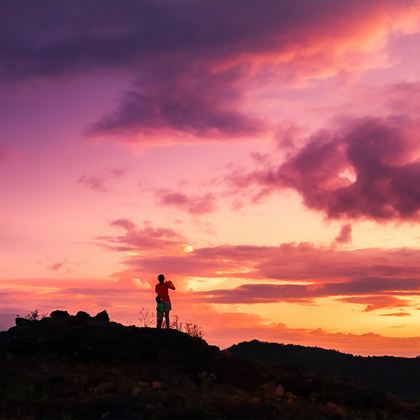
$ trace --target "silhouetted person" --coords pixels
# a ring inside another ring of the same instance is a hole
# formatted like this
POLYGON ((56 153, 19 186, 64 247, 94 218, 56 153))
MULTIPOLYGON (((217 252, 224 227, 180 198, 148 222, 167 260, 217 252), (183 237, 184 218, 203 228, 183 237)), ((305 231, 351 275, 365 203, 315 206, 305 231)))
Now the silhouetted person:
MULTIPOLYGON (((171 309, 171 304, 168 289, 175 290, 174 284, 170 281, 165 281, 165 278, 163 274, 158 274, 158 283, 155 287, 155 292, 160 298, 164 305, 164 311, 166 326, 166 328, 170 328, 169 313, 171 309)), ((157 322, 157 328, 161 328, 162 322, 157 322)))
POLYGON ((156 308, 157 328, 161 328, 164 314, 165 310, 165 306, 160 296, 156 296, 155 301, 156 299, 157 304, 156 308))

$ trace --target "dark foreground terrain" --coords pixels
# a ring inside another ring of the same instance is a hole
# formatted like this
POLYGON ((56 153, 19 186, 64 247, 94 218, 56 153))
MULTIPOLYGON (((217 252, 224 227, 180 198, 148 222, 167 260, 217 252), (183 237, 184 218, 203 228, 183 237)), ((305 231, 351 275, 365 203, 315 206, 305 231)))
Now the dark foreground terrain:
POLYGON ((237 349, 250 343, 243 343, 224 352, 200 339, 175 330, 128 327, 109 321, 106 311, 92 318, 84 312, 73 316, 57 310, 51 316, 40 320, 17 319, 17 326, 0 333, 0 418, 5 419, 194 419, 198 418, 219 419, 420 419, 420 405, 415 399, 364 386, 341 375, 333 375, 291 363, 285 357, 265 359, 262 348, 268 343, 258 343, 262 357, 257 357, 255 348, 242 353, 237 349))

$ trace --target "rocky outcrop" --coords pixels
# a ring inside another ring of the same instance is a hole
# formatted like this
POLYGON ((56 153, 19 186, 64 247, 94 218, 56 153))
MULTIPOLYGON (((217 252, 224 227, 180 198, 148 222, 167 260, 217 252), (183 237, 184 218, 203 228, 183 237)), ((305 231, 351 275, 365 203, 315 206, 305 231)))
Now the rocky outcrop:
POLYGON ((208 345, 203 339, 190 337, 186 334, 176 330, 158 330, 154 328, 147 328, 127 327, 109 320, 108 312, 103 311, 92 317, 88 312, 79 311, 75 316, 68 315, 66 311, 53 311, 50 316, 37 320, 30 320, 23 318, 16 318, 16 327, 11 328, 6 336, 16 338, 11 340, 6 340, 5 350, 19 356, 33 354, 46 356, 50 354, 61 357, 71 358, 75 360, 100 362, 131 361, 147 363, 158 363, 162 365, 175 365, 205 368, 213 363, 215 353, 219 349, 208 345))

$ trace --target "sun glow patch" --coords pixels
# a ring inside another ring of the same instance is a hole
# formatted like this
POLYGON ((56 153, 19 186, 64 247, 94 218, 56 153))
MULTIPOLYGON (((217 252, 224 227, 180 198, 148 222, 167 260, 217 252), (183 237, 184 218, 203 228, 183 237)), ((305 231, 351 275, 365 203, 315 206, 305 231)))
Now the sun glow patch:
POLYGON ((355 170, 350 168, 346 168, 338 174, 338 177, 344 180, 350 184, 352 184, 357 181, 357 176, 355 170))
POLYGON ((248 267, 242 267, 240 268, 239 268, 231 270, 219 270, 214 273, 218 275, 233 274, 246 274, 252 272, 252 271, 253 270, 248 267))
POLYGON ((137 287, 137 288, 146 289, 150 289, 150 285, 146 282, 142 280, 139 278, 133 278, 132 281, 133 285, 137 287))
POLYGON ((184 244, 183 246, 182 244, 182 248, 183 252, 189 254, 187 253, 192 253, 194 250, 193 246, 188 244, 184 244))

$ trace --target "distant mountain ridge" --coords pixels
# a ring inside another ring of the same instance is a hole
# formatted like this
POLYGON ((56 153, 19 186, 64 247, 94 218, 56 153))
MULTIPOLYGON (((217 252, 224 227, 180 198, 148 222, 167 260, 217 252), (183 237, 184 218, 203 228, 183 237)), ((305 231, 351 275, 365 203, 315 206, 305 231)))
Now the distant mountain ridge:
POLYGON ((377 391, 393 393, 408 396, 420 396, 420 358, 409 358, 389 356, 355 356, 337 351, 314 347, 308 347, 296 345, 265 342, 254 340, 240 343, 237 343, 226 350, 238 357, 263 363, 277 363, 281 365, 301 369, 306 371, 338 378, 346 381, 350 380, 356 383, 377 391))

